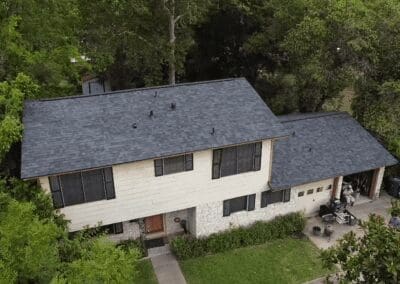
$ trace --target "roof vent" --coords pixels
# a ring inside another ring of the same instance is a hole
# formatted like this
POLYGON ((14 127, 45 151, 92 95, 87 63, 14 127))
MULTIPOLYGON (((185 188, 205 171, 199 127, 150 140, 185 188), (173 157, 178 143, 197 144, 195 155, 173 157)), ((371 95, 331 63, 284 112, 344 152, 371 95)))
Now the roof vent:
POLYGON ((136 129, 137 127, 137 123, 133 123, 132 126, 133 129, 136 129))
POLYGON ((154 115, 154 114, 153 110, 150 110, 149 115, 149 117, 153 117, 154 115))
POLYGON ((296 132, 294 130, 292 133, 292 136, 295 136, 296 132))
POLYGON ((157 90, 156 92, 155 90, 154 97, 155 98, 156 98, 158 94, 157 90))
POLYGON ((213 126, 212 131, 210 134, 213 135, 215 134, 215 128, 213 126))
POLYGON ((175 110, 176 108, 176 104, 175 103, 171 103, 170 108, 172 109, 170 110, 175 110))
POLYGON ((312 147, 309 147, 308 150, 310 153, 312 151, 312 147))

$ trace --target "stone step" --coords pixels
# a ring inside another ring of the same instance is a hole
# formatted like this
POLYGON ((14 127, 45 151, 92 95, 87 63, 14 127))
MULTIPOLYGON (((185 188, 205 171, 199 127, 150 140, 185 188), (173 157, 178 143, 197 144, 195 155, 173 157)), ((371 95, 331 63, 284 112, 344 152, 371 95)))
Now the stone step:
POLYGON ((156 247, 148 249, 148 257, 152 257, 162 255, 170 254, 171 252, 169 244, 165 244, 165 245, 160 247, 156 247))

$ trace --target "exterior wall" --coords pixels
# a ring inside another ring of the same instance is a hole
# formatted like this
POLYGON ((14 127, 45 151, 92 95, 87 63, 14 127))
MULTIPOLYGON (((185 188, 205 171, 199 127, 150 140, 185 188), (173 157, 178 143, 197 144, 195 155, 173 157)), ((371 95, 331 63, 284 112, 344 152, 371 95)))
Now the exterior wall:
POLYGON ((124 240, 135 239, 139 238, 140 236, 140 228, 138 222, 123 222, 123 233, 121 234, 109 234, 108 237, 111 240, 115 242, 119 242, 124 240))
POLYGON ((179 218, 179 220, 186 220, 188 224, 188 210, 180 210, 178 211, 173 212, 169 213, 166 213, 164 218, 165 222, 165 231, 168 235, 180 233, 184 232, 183 228, 182 227, 179 222, 175 222, 174 218, 179 218))
MULTIPOLYGON (((200 205, 196 207, 196 231, 195 236, 198 237, 206 236, 213 233, 229 229, 240 226, 246 226, 258 221, 262 220, 266 221, 272 219, 278 215, 283 215, 291 212, 302 211, 307 215, 314 213, 319 210, 320 205, 328 203, 330 199, 332 189, 328 189, 329 185, 333 186, 333 178, 312 183, 306 184, 292 188, 290 201, 283 203, 276 203, 268 205, 267 207, 261 208, 261 191, 255 190, 248 192, 248 194, 256 193, 256 202, 254 211, 242 211, 233 213, 229 216, 223 217, 223 200, 215 201, 200 205), (305 191, 309 189, 314 189, 314 193, 310 195, 305 194, 303 197, 298 197, 298 192, 305 191), (316 187, 323 187, 323 191, 318 193, 316 191, 316 187)), ((236 197, 242 196, 238 194, 236 197)))
MULTIPOLYGON (((84 226, 94 226, 100 222, 105 225, 170 212, 176 211, 199 206, 215 201, 219 201, 266 190, 270 171, 271 141, 267 140, 262 142, 262 159, 260 171, 249 172, 213 180, 211 176, 212 168, 212 149, 193 153, 193 170, 159 177, 154 176, 154 160, 148 160, 113 166, 113 171, 116 199, 106 200, 68 206, 59 210, 71 221, 69 227, 71 231, 81 230, 84 226)), ((44 190, 49 191, 49 182, 47 177, 43 177, 39 180, 44 190)), ((200 228, 202 224, 195 224, 196 229, 200 228)))

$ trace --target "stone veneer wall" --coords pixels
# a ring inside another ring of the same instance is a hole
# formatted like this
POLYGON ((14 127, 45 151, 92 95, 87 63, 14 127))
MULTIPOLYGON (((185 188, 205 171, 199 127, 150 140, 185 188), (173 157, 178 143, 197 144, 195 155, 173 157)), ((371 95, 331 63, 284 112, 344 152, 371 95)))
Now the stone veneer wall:
POLYGON ((312 215, 319 211, 319 206, 328 202, 330 198, 332 189, 328 186, 333 185, 333 179, 328 179, 299 186, 292 188, 290 201, 285 203, 276 203, 268 205, 267 207, 261 208, 261 192, 256 192, 256 202, 254 211, 242 211, 233 213, 229 216, 223 217, 223 200, 200 205, 196 207, 196 231, 195 236, 198 237, 206 236, 214 233, 240 226, 246 226, 261 220, 265 221, 270 220, 279 215, 283 215, 292 212, 301 211, 308 215, 312 215), (314 189, 313 194, 307 194, 307 189, 314 189), (298 197, 299 191, 305 191, 304 196, 298 197), (320 193, 315 190, 320 187, 324 188, 320 193))

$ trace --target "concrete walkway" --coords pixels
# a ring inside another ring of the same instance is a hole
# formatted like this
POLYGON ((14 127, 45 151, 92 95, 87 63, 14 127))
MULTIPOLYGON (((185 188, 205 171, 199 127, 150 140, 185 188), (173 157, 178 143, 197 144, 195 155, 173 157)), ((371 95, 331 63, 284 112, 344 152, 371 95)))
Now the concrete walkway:
POLYGON ((178 262, 175 257, 171 252, 168 245, 165 246, 149 249, 148 253, 152 263, 156 276, 158 280, 159 284, 186 284, 186 281, 182 273, 178 262))

